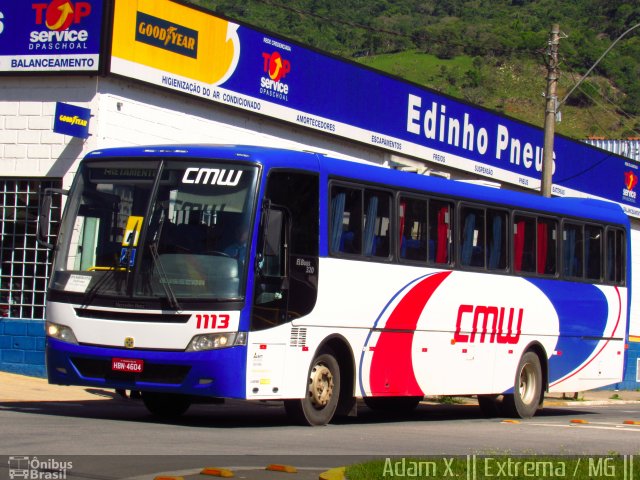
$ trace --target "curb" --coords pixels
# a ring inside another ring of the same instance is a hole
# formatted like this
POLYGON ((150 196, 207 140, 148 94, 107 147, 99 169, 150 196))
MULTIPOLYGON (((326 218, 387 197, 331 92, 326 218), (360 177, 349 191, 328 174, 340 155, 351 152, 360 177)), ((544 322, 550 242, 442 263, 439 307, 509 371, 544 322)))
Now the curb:
POLYGON ((553 406, 573 406, 577 407, 584 406, 596 406, 619 405, 634 405, 640 404, 640 400, 626 400, 610 399, 608 400, 574 400, 570 401, 562 400, 545 400, 543 405, 544 407, 553 406))
POLYGON ((322 473, 319 476, 319 480, 345 480, 345 473, 346 467, 339 467, 332 469, 322 473))

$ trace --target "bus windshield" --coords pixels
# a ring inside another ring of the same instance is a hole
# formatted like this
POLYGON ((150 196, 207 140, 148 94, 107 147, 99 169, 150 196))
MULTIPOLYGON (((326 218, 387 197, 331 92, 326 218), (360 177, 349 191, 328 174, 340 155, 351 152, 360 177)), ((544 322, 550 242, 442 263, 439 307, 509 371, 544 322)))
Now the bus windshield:
POLYGON ((253 211, 258 167, 197 160, 188 163, 177 161, 131 159, 127 161, 112 161, 88 162, 82 165, 71 193, 58 238, 58 246, 51 283, 52 290, 107 296, 165 299, 173 306, 180 299, 242 299, 244 295, 244 281, 249 250, 248 242, 253 211))

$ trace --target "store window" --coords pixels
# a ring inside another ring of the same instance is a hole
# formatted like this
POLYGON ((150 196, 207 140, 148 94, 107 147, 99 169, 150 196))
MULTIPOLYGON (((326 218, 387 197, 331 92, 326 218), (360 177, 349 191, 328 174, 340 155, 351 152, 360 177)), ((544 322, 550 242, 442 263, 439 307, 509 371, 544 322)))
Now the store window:
MULTIPOLYGON (((44 319, 47 285, 51 269, 52 252, 37 243, 36 239, 39 208, 42 194, 45 188, 60 188, 62 182, 58 179, 0 179, 0 316, 5 317, 29 319, 44 319)), ((60 218, 60 196, 54 196, 54 203, 51 212, 52 233, 56 233, 60 218)), ((55 242, 55 235, 48 241, 55 242)))

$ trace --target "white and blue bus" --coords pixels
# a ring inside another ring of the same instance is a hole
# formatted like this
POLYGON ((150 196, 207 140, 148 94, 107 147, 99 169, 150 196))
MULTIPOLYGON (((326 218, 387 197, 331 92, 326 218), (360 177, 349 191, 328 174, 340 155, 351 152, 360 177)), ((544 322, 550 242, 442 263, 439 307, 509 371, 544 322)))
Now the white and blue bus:
POLYGON ((207 399, 283 400, 287 413, 301 424, 324 425, 338 415, 354 415, 360 398, 373 409, 413 409, 426 395, 476 395, 485 414, 530 417, 541 407, 545 392, 576 392, 608 385, 622 380, 628 324, 630 281, 629 221, 619 205, 579 198, 546 198, 330 158, 321 154, 244 146, 164 146, 116 148, 92 152, 82 161, 70 191, 59 230, 47 306, 47 369, 50 383, 137 391, 151 413, 165 416, 182 415, 193 402, 207 399))

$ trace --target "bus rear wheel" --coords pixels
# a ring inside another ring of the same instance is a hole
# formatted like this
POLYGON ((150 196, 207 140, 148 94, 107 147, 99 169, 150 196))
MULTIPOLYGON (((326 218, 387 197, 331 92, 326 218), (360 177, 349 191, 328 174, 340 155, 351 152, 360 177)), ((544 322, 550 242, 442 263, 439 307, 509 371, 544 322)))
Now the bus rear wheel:
POLYGON ((502 404, 502 410, 508 416, 519 418, 529 418, 534 416, 540 405, 543 383, 541 363, 538 355, 530 351, 524 354, 521 358, 516 373, 514 387, 514 393, 505 395, 502 404))
POLYGON ((191 405, 192 401, 190 396, 184 395, 167 393, 151 392, 142 392, 142 399, 145 406, 152 415, 163 418, 175 418, 180 416, 186 412, 191 405))
POLYGON ((306 396, 302 399, 286 400, 284 404, 287 413, 291 419, 300 424, 314 426, 325 425, 331 421, 336 411, 340 394, 340 368, 335 356, 331 350, 325 350, 314 359, 309 370, 307 381, 306 396))

